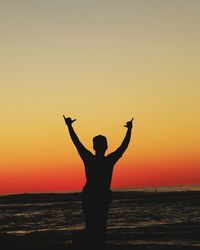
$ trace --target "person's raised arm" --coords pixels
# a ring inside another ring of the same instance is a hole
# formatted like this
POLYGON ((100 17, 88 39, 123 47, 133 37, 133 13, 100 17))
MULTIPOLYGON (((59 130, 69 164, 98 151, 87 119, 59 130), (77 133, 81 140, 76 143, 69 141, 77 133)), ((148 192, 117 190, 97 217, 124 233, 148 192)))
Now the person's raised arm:
POLYGON ((78 152, 82 159, 90 153, 90 151, 86 149, 82 143, 80 141, 77 135, 74 130, 73 125, 72 127, 72 123, 76 121, 76 119, 73 119, 73 120, 69 117, 66 118, 63 114, 63 117, 68 128, 70 136, 74 144, 77 149, 78 152))
POLYGON ((127 130, 125 136, 121 144, 114 152, 110 154, 112 156, 117 160, 121 157, 127 148, 129 144, 131 137, 132 126, 133 118, 129 121, 125 123, 127 124, 123 126, 127 128, 127 130))

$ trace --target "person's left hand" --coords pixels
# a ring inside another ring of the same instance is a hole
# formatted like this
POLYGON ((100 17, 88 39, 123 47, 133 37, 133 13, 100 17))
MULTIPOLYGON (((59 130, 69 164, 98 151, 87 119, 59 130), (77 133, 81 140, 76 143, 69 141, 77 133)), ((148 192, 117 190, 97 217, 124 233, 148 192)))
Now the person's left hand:
POLYGON ((126 126, 125 124, 124 127, 131 128, 132 128, 133 124, 133 117, 130 121, 126 122, 126 126))

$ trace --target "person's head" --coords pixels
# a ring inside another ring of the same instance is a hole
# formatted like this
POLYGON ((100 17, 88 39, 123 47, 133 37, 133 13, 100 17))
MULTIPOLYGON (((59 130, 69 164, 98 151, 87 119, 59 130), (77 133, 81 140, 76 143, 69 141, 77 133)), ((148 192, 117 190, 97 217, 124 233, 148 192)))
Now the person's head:
POLYGON ((96 153, 99 154, 97 153, 101 154, 104 154, 107 149, 108 145, 107 147, 107 141, 106 137, 102 135, 97 135, 99 136, 95 136, 93 139, 93 147, 96 153))

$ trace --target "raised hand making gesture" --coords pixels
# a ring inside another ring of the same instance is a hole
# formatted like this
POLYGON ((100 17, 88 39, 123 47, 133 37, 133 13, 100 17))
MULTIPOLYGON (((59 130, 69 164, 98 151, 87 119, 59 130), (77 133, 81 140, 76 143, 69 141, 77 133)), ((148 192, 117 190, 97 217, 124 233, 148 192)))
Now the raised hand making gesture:
POLYGON ((125 124, 124 127, 131 128, 132 128, 133 124, 132 125, 133 119, 133 117, 130 121, 126 122, 126 126, 125 124))
POLYGON ((63 117, 67 126, 69 126, 75 121, 77 120, 75 119, 73 119, 73 120, 69 117, 66 118, 64 114, 63 117))

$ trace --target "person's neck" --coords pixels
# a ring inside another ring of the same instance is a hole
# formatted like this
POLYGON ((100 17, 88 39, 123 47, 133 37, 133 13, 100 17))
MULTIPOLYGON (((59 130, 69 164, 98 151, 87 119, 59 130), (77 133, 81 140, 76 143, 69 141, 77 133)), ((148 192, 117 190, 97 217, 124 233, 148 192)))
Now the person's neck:
POLYGON ((104 157, 105 156, 105 152, 95 152, 95 156, 98 157, 104 157))

